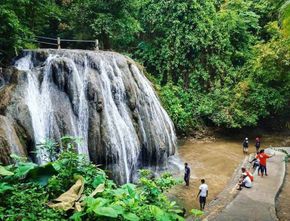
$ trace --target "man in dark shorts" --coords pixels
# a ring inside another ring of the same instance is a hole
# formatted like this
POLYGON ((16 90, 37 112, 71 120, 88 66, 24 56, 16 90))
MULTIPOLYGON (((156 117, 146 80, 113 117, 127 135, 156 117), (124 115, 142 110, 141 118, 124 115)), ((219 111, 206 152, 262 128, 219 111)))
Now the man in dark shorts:
POLYGON ((185 169, 184 180, 186 184, 186 186, 189 186, 190 174, 190 169, 187 163, 185 163, 185 169))
POLYGON ((246 137, 243 142, 243 152, 245 155, 248 154, 248 150, 249 144, 248 138, 246 137))
POLYGON ((256 137, 255 142, 256 152, 258 152, 261 144, 260 139, 260 137, 256 137))
POLYGON ((205 184, 205 180, 203 179, 201 179, 201 185, 199 187, 199 193, 197 194, 197 198, 199 195, 200 209, 200 210, 204 210, 204 209, 206 202, 206 198, 208 195, 208 186, 209 185, 205 184))

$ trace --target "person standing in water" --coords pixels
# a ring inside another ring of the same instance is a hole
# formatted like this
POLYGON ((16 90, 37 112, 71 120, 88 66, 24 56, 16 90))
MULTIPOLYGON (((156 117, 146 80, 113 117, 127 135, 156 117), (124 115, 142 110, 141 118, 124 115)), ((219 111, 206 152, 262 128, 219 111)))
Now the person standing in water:
POLYGON ((247 137, 246 137, 243 143, 243 152, 244 154, 248 154, 248 150, 249 142, 247 137))
POLYGON ((197 199, 199 195, 200 209, 200 210, 204 210, 206 202, 206 198, 208 195, 208 186, 209 185, 205 184, 205 180, 203 179, 201 179, 201 185, 199 187, 199 191, 197 195, 197 199))
POLYGON ((257 151, 258 153, 260 146, 260 137, 257 136, 255 140, 256 153, 257 151))
POLYGON ((184 180, 186 184, 186 186, 189 186, 190 174, 190 169, 187 162, 186 164, 185 162, 185 169, 184 180))

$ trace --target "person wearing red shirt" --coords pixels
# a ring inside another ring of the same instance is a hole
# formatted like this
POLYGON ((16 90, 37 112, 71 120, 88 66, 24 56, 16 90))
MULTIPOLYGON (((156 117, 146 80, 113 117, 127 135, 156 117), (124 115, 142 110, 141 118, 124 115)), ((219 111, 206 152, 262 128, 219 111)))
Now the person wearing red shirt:
POLYGON ((242 174, 246 174, 250 179, 252 183, 254 181, 254 177, 250 171, 249 173, 248 169, 247 171, 245 167, 242 167, 241 170, 242 170, 242 174))
POLYGON ((257 160, 258 158, 260 162, 260 166, 259 168, 261 172, 261 176, 263 177, 265 171, 265 175, 268 176, 267 172, 266 163, 268 158, 272 157, 272 155, 269 155, 265 154, 263 148, 261 151, 260 149, 260 153, 256 156, 257 160))

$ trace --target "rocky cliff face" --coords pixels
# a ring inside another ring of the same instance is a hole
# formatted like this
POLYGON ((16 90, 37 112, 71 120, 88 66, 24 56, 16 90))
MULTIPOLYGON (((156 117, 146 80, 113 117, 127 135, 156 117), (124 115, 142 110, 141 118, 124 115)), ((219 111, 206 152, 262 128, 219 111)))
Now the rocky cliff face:
MULTIPOLYGON (((14 68, 4 71, 0 76, 0 161, 7 163, 9 159, 9 153, 15 153, 25 155, 34 149, 35 144, 42 142, 47 138, 59 139, 63 135, 79 136, 83 138, 83 144, 78 146, 78 152, 89 156, 93 162, 104 165, 107 169, 112 170, 113 178, 122 183, 131 181, 137 169, 146 166, 157 168, 166 166, 168 157, 175 152, 175 139, 173 124, 162 107, 150 84, 136 63, 127 57, 111 52, 94 52, 75 50, 38 50, 34 51, 25 51, 15 63, 14 68)), ((34 160, 40 163, 46 161, 47 159, 33 157, 34 160)))

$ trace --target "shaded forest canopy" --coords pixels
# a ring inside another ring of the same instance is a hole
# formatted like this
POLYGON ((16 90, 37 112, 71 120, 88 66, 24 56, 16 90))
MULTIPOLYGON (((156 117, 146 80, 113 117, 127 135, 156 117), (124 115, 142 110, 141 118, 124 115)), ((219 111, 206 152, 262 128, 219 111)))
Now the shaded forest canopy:
MULTIPOLYGON (((163 103, 175 124, 178 133, 186 133, 194 129, 199 129, 205 126, 218 126, 224 128, 240 128, 257 125, 262 120, 270 116, 289 116, 290 78, 290 0, 280 0, 182 0, 67 0, 2 0, 0 4, 0 66, 6 66, 14 55, 24 48, 35 48, 39 46, 32 40, 37 40, 37 36, 57 37, 75 39, 99 39, 102 49, 119 51, 132 57, 145 66, 148 77, 153 81, 163 103)), ((75 43, 69 43, 66 47, 90 49, 94 45, 75 43)))

